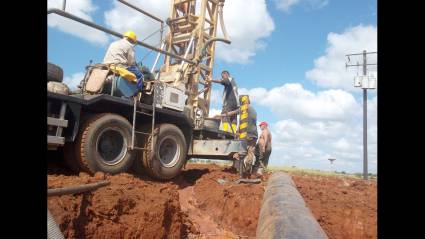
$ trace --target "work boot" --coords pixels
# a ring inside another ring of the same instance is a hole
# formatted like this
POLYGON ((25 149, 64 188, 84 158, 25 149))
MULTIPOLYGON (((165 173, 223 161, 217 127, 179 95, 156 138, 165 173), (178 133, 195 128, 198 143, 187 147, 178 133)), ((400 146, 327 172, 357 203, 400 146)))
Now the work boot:
POLYGON ((259 175, 263 175, 263 171, 264 171, 263 167, 259 167, 257 171, 258 176, 259 175))

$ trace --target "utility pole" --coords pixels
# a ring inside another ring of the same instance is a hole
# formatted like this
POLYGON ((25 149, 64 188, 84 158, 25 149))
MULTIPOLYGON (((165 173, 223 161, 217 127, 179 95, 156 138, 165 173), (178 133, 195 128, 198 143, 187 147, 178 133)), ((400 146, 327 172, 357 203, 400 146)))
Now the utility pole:
MULTIPOLYGON (((367 54, 376 54, 377 52, 368 52, 365 50, 361 53, 345 55, 348 57, 348 61, 350 61, 350 56, 357 55, 362 55, 363 59, 363 77, 356 77, 354 82, 354 86, 363 88, 363 179, 368 181, 368 157, 367 134, 367 89, 376 89, 376 79, 372 79, 367 76, 367 65, 378 65, 376 64, 367 64, 367 54)), ((358 63, 354 65, 348 65, 346 62, 346 68, 353 66, 359 67, 358 63)))
MULTIPOLYGON (((367 88, 363 88, 363 176, 364 180, 368 180, 368 159, 367 130, 367 88)), ((363 53, 363 76, 367 77, 367 63, 366 50, 364 50, 363 53)))

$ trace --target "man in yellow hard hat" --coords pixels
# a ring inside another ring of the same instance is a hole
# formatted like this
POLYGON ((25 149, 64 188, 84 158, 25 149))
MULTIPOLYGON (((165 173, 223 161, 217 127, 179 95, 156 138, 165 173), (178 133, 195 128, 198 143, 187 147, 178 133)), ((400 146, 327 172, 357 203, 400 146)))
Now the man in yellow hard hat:
POLYGON ((136 34, 132 31, 127 31, 124 35, 123 39, 118 40, 110 44, 103 60, 103 64, 113 65, 125 68, 136 76, 137 80, 137 85, 140 90, 143 86, 142 82, 143 78, 143 73, 139 69, 136 62, 135 58, 135 54, 134 47, 137 43, 137 39, 136 34))

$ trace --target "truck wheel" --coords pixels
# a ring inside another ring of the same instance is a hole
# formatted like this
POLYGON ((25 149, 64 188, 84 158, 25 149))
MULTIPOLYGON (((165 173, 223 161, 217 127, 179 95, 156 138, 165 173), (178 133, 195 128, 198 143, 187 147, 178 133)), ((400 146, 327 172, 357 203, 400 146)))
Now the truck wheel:
POLYGON ((67 167, 73 172, 79 172, 80 170, 79 164, 75 156, 75 149, 74 151, 75 146, 74 143, 68 142, 70 143, 65 143, 64 148, 64 160, 67 167))
POLYGON ((128 149, 131 143, 131 124, 124 117, 114 114, 107 113, 95 115, 86 120, 81 128, 81 132, 76 141, 76 156, 80 166, 84 170, 93 174, 98 171, 114 174, 125 172, 132 166, 136 152, 128 149))
POLYGON ((63 69, 60 67, 54 64, 48 62, 47 69, 47 78, 48 82, 51 81, 58 82, 62 82, 63 78, 63 69))
MULTIPOLYGON (((161 124, 155 133, 154 140, 155 143, 153 151, 144 151, 142 158, 142 162, 145 169, 150 176, 156 179, 163 180, 168 180, 173 178, 179 174, 187 158, 187 144, 184 136, 181 130, 173 124, 161 124)), ((144 148, 151 148, 152 137, 148 136, 145 141, 144 148)))

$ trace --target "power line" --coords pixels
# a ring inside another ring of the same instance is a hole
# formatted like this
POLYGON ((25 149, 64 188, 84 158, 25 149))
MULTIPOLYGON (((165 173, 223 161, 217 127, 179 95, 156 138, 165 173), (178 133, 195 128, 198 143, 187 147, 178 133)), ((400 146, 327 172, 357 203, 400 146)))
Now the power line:
POLYGON ((361 84, 360 84, 363 89, 363 176, 364 180, 368 180, 368 158, 367 135, 367 89, 369 88, 373 90, 374 86, 370 87, 370 80, 367 76, 367 66, 376 65, 377 65, 377 63, 369 64, 367 62, 367 55, 370 54, 377 54, 377 52, 368 52, 365 50, 361 53, 347 54, 346 57, 348 58, 348 62, 346 63, 346 68, 350 67, 355 66, 359 67, 361 65, 358 63, 349 65, 350 60, 350 56, 357 55, 362 55, 363 57, 363 76, 361 84), (363 85, 363 84, 367 83, 367 86, 363 85), (365 76, 367 81, 364 81, 365 76))

